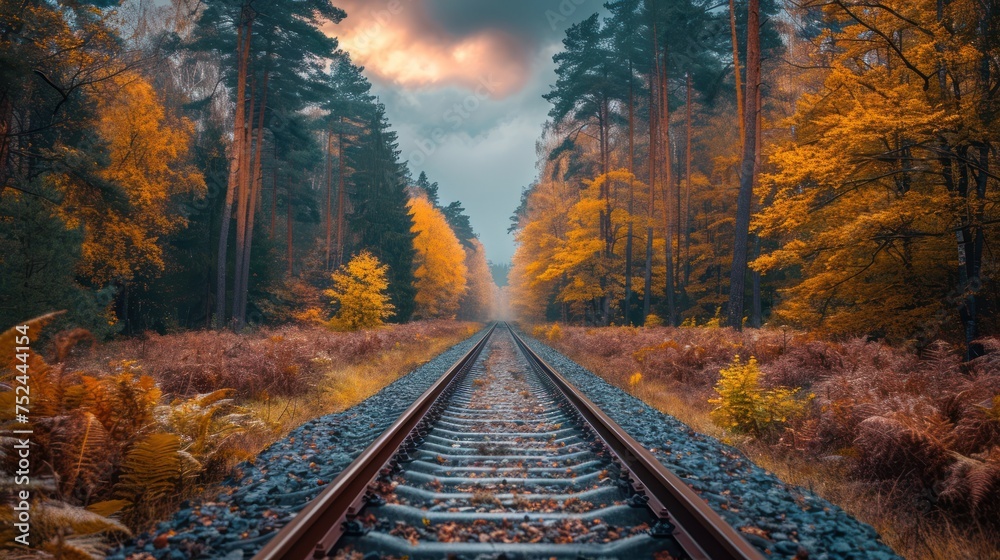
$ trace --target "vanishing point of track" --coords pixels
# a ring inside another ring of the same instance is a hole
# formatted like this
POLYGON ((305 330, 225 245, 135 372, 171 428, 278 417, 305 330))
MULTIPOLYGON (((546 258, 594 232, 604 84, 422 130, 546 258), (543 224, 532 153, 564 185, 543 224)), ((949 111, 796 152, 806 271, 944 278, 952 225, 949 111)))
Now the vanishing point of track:
POLYGON ((362 558, 373 554, 385 558, 621 558, 762 559, 762 555, 640 444, 536 354, 506 325, 493 325, 486 334, 257 554, 257 559, 362 558))

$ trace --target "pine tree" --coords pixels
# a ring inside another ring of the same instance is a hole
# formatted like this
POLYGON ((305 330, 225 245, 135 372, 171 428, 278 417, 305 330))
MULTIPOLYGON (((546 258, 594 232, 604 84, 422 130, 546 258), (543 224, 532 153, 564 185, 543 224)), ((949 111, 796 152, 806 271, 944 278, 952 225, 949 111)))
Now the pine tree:
POLYGON ((390 130, 381 105, 376 105, 357 146, 351 147, 347 152, 354 170, 352 181, 357 191, 354 209, 349 221, 355 234, 354 249, 358 250, 367 249, 389 267, 390 293, 396 312, 393 320, 408 321, 414 310, 414 295, 412 264, 414 259, 412 224, 407 208, 405 169, 398 159, 399 152, 395 133, 390 130))
POLYGON ((325 126, 329 135, 336 138, 336 204, 331 200, 333 185, 329 185, 327 193, 326 241, 327 265, 340 264, 344 257, 347 209, 351 202, 347 192, 349 175, 353 172, 349 159, 348 150, 357 143, 374 108, 374 97, 370 93, 371 85, 346 54, 342 54, 331 68, 330 85, 333 91, 326 105, 329 114, 325 126), (335 206, 336 214, 332 214, 335 206))
POLYGON ((740 170, 740 187, 738 192, 734 236, 733 257, 730 275, 729 297, 727 309, 727 325, 740 331, 743 325, 745 281, 747 271, 748 247, 753 187, 757 170, 756 161, 758 110, 761 64, 760 35, 760 0, 748 0, 748 23, 746 65, 747 69, 746 90, 743 102, 743 135, 742 158, 740 170))

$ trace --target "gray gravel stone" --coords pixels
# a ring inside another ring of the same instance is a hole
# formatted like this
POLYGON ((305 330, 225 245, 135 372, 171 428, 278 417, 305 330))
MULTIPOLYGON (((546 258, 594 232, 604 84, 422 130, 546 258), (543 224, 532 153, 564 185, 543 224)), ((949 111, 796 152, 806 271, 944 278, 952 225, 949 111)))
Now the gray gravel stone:
POLYGON ((214 499, 184 505, 169 521, 159 524, 155 533, 141 535, 109 555, 109 560, 122 560, 136 553, 146 553, 160 560, 179 558, 224 558, 251 557, 290 519, 329 482, 398 418, 400 414, 473 345, 482 336, 480 332, 446 351, 383 389, 365 401, 343 412, 316 418, 295 429, 285 438, 273 444, 251 461, 238 466, 234 475, 223 483, 221 492, 214 499), (170 538, 169 546, 156 550, 151 543, 156 535, 170 530, 186 536, 170 538), (310 461, 322 466, 319 470, 307 468, 310 461), (209 521, 209 527, 203 526, 201 519, 209 521))
POLYGON ((802 488, 783 483, 774 475, 756 466, 734 448, 708 436, 696 433, 673 417, 658 411, 592 373, 555 350, 522 333, 527 343, 545 360, 599 406, 631 435, 651 450, 660 461, 683 479, 719 513, 737 527, 751 527, 767 531, 771 539, 749 534, 747 539, 771 558, 793 558, 800 547, 808 551, 810 559, 846 560, 850 559, 903 560, 882 542, 873 528, 853 518, 840 508, 802 488), (730 491, 725 500, 717 493, 720 485, 730 491))
MULTIPOLYGON (((184 505, 171 520, 159 524, 155 533, 142 535, 110 554, 111 560, 123 560, 132 554, 144 552, 160 560, 178 558, 249 558, 258 551, 291 518, 403 412, 423 392, 479 339, 480 333, 446 351, 350 410, 309 421, 261 453, 254 461, 240 465, 215 499, 184 505), (155 535, 172 530, 186 536, 171 538, 168 548, 156 549, 150 544, 155 535), (307 468, 310 461, 320 466, 319 470, 307 468)), ((734 526, 767 530, 770 540, 753 534, 748 538, 772 558, 792 558, 801 546, 812 560, 845 560, 849 559, 902 560, 880 541, 871 526, 860 523, 832 504, 802 489, 782 483, 778 478, 754 465, 735 449, 694 431, 667 414, 663 414, 606 382, 549 347, 526 336, 530 345, 675 473, 686 481, 734 526)))

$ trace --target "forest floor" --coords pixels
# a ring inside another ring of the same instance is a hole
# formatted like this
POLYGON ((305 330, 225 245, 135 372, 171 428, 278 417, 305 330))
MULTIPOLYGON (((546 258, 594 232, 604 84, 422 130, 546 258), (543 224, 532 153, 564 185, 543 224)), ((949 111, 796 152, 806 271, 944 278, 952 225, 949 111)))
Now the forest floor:
POLYGON ((984 340, 989 353, 970 364, 962 364, 957 349, 940 342, 921 352, 858 340, 832 342, 789 330, 765 329, 740 332, 715 328, 584 328, 546 325, 534 327, 533 334, 608 381, 701 432, 738 447, 752 460, 786 481, 808 489, 838 505, 877 529, 887 543, 908 560, 1000 558, 1000 359, 1000 341, 984 340), (745 365, 752 355, 759 362, 759 396, 779 387, 799 389, 800 410, 754 435, 736 434, 719 427, 713 418, 719 370, 730 366, 737 354, 745 365))
POLYGON ((244 442, 246 453, 253 455, 304 422, 321 415, 343 411, 363 401, 403 375, 478 331, 482 325, 469 322, 435 320, 389 325, 376 329, 347 332, 332 331, 324 327, 296 325, 261 329, 239 334, 227 331, 195 331, 165 335, 150 334, 144 337, 110 342, 69 361, 68 369, 97 372, 108 368, 108 364, 130 359, 143 374, 152 377, 169 400, 225 389, 231 391, 235 401, 271 428, 244 442))
MULTIPOLYGON (((197 446, 202 467, 193 483, 151 502, 147 508, 125 511, 125 521, 131 530, 140 530, 171 513, 180 501, 210 491, 242 460, 250 459, 306 421, 322 415, 343 411, 361 402, 404 375, 478 331, 481 324, 436 319, 355 332, 335 332, 321 326, 296 325, 257 329, 238 334, 227 331, 196 331, 118 340, 90 348, 78 344, 53 370, 61 373, 50 380, 57 394, 88 390, 95 396, 69 401, 61 407, 78 407, 89 412, 92 400, 122 403, 142 402, 142 407, 117 404, 108 415, 109 424, 133 421, 144 426, 132 439, 153 431, 177 435, 183 447, 197 446), (192 432, 190 424, 196 421, 206 428, 192 432)), ((109 430, 110 463, 101 467, 116 480, 129 468, 120 451, 134 444, 127 435, 109 430)), ((121 495, 119 486, 100 484, 92 488, 89 503, 121 495)), ((66 463, 56 456, 52 464, 66 463)))

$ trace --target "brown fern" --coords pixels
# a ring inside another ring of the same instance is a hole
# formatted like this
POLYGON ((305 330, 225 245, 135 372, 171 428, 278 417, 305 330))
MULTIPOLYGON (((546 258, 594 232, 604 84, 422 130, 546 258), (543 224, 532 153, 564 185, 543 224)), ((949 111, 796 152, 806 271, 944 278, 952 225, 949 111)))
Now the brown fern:
POLYGON ((67 497, 82 494, 84 504, 101 479, 107 472, 110 467, 108 448, 108 435, 104 427, 94 415, 88 412, 79 412, 68 418, 62 425, 53 444, 57 456, 56 463, 59 469, 61 494, 67 497))
POLYGON ((982 452, 1000 444, 1000 394, 994 399, 976 403, 965 404, 962 410, 963 414, 956 424, 955 432, 956 440, 956 450, 963 454, 970 455, 982 452))
POLYGON ((245 409, 238 406, 229 397, 231 390, 219 390, 159 407, 157 415, 168 430, 181 436, 183 453, 190 455, 189 466, 212 475, 224 471, 237 460, 247 458, 239 449, 238 438, 250 430, 265 429, 264 425, 247 413, 245 409))
POLYGON ((116 495, 135 504, 147 504, 161 501, 173 492, 180 480, 181 472, 180 439, 176 434, 154 433, 134 445, 126 456, 123 468, 123 474, 115 489, 116 495))
POLYGON ((818 418, 807 418, 801 422, 796 427, 786 429, 786 438, 783 438, 784 442, 794 449, 804 451, 813 447, 819 442, 820 428, 820 424, 818 418))
POLYGON ((961 357, 950 344, 944 341, 938 340, 932 343, 925 348, 922 353, 922 358, 921 369, 933 373, 941 375, 950 375, 957 372, 961 363, 961 357))
POLYGON ((78 345, 83 342, 89 342, 89 347, 92 352, 96 346, 97 340, 90 331, 82 328, 75 328, 57 333, 53 341, 56 352, 56 363, 60 363, 65 362, 71 351, 78 345))
POLYGON ((969 496, 974 513, 978 511, 988 504, 995 507, 1000 501, 1000 447, 995 447, 977 464, 973 467, 967 475, 969 486, 969 496))
POLYGON ((939 497, 943 505, 965 515, 974 517, 988 525, 1000 526, 1000 446, 993 448, 987 453, 971 457, 955 454, 956 461, 950 468, 939 497))
MULTIPOLYGON (((103 558, 108 547, 105 537, 112 536, 127 536, 131 533, 121 522, 92 511, 55 500, 33 503, 31 543, 35 549, 45 551, 56 558, 93 560, 103 558)), ((6 558, 15 550, 25 550, 8 538, 0 538, 0 557, 6 558)), ((0 506, 0 520, 5 528, 9 527, 13 519, 13 511, 9 505, 0 506)), ((0 532, 0 537, 10 537, 9 533, 0 532)), ((34 554, 32 558, 40 557, 34 554)))
MULTIPOLYGON (((8 370, 8 367, 15 358, 15 348, 19 345, 15 342, 22 335, 15 326, 8 329, 0 334, 0 359, 5 361, 2 363, 3 377, 0 377, 0 382, 5 382, 8 380, 7 375, 11 374, 13 370, 8 370)), ((31 319, 21 324, 28 326, 28 332, 31 340, 35 341, 43 326, 65 312, 66 311, 57 311, 31 319)))
POLYGON ((906 416, 897 415, 892 417, 874 416, 863 421, 859 426, 855 446, 858 453, 858 474, 867 478, 880 479, 891 479, 914 482, 929 487, 939 480, 944 471, 953 460, 950 448, 950 423, 940 417, 932 417, 921 420, 906 416))

